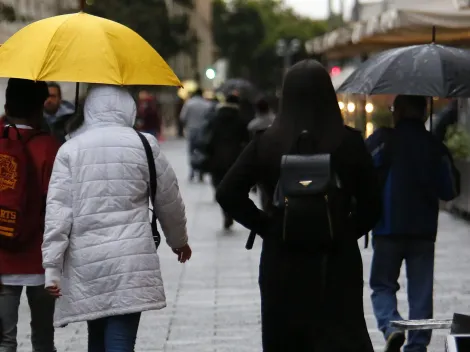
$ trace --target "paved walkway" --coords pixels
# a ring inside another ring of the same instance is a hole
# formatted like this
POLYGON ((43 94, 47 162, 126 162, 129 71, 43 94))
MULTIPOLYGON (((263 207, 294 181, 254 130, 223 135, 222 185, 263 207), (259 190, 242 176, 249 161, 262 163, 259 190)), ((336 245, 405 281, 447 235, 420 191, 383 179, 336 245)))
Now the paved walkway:
MULTIPOLYGON (((194 253, 193 259, 185 265, 178 264, 174 255, 163 243, 159 252, 161 259, 168 304, 167 308, 161 311, 145 313, 142 320, 136 351, 168 352, 172 351, 185 352, 261 352, 260 325, 260 309, 257 276, 260 241, 256 242, 254 250, 250 251, 243 249, 248 231, 238 226, 230 233, 220 231, 222 224, 221 214, 214 201, 213 192, 207 179, 206 184, 189 184, 186 177, 188 173, 186 164, 185 145, 182 141, 167 141, 163 146, 166 154, 173 165, 180 180, 181 191, 186 202, 190 237, 194 253)), ((464 313, 470 313, 470 255, 470 225, 442 213, 436 261, 435 318, 450 318, 455 310, 464 313)), ((74 324, 56 331, 56 342, 58 351, 82 352, 87 350, 86 324, 74 324)), ((19 329, 19 352, 31 352, 29 340, 29 310, 24 298, 21 309, 19 329)), ((366 284, 364 298, 366 306, 366 316, 370 333, 377 351, 383 350, 383 339, 377 329, 370 305, 369 290, 366 284)), ((434 334, 430 352, 444 351, 445 330, 434 334)), ((363 251, 365 280, 367 284, 372 251, 368 249, 363 251)), ((401 290, 399 296, 402 314, 406 315, 406 287, 402 275, 401 290)))

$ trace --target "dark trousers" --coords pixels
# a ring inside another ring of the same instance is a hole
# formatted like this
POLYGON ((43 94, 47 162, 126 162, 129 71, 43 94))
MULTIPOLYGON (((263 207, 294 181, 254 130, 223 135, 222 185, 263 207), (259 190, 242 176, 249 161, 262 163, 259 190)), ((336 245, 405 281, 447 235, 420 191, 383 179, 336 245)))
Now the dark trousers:
MULTIPOLYGON (((398 283, 402 262, 406 262, 407 289, 409 308, 409 319, 431 319, 433 315, 433 291, 434 257, 435 243, 431 240, 403 238, 394 238, 390 236, 374 236, 373 241, 374 252, 373 256, 370 280, 370 286, 373 292, 371 297, 374 311, 378 324, 379 329, 383 332, 386 339, 395 330, 390 327, 390 321, 403 319, 398 311, 396 294, 400 287, 398 283)), ((432 330, 422 330, 420 331, 410 331, 408 337, 404 352, 425 352, 431 340, 432 330)))
MULTIPOLYGON (((32 286, 26 288, 26 293, 31 313, 31 340, 33 352, 51 352, 55 351, 54 342, 54 336, 53 319, 55 303, 55 299, 45 290, 43 286, 32 286)), ((19 316, 19 309, 23 286, 2 286, 0 289, 0 319, 3 331, 0 346, 0 352, 17 352, 17 327, 19 316)))
POLYGON ((197 171, 192 168, 191 162, 191 158, 196 149, 196 147, 198 140, 198 130, 195 129, 193 130, 188 131, 188 158, 191 171, 190 172, 190 178, 193 178, 195 175, 195 171, 197 171))
POLYGON ((134 350, 141 314, 139 313, 125 315, 113 316, 91 321, 88 322, 88 352, 133 352, 134 350))

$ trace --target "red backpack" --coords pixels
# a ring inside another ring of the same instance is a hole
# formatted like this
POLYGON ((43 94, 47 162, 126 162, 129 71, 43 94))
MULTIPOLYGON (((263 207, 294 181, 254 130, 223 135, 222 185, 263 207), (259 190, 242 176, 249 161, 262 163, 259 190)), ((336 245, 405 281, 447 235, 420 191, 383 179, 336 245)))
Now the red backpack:
POLYGON ((4 126, 3 134, 0 139, 0 249, 11 251, 21 251, 30 244, 32 236, 37 236, 38 232, 43 229, 43 218, 44 199, 42 193, 42 188, 37 176, 34 163, 27 149, 27 143, 36 136, 46 134, 42 132, 35 132, 23 137, 15 125, 4 126), (8 138, 10 129, 17 133, 17 139, 8 138))

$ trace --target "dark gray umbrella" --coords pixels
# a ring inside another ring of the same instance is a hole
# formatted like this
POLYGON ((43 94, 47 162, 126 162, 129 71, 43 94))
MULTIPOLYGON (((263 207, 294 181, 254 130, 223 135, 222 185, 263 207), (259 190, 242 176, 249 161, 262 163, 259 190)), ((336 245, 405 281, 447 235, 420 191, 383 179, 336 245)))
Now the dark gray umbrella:
POLYGON ((230 79, 224 82, 217 90, 217 92, 221 92, 226 96, 234 91, 238 91, 241 99, 245 99, 254 102, 257 98, 258 94, 257 90, 252 83, 244 79, 237 78, 233 79, 230 79))
POLYGON ((344 93, 370 95, 386 94, 395 95, 416 95, 434 97, 470 97, 470 51, 462 49, 435 44, 426 44, 388 50, 362 63, 352 75, 338 88, 337 93, 344 93))

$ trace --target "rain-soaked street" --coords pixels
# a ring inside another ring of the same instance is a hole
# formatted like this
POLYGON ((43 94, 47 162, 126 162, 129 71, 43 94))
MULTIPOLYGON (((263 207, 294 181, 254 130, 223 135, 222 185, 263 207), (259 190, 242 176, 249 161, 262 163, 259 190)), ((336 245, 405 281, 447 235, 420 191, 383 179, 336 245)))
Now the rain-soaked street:
MULTIPOLYGON (((214 202, 213 192, 207 179, 205 184, 188 184, 187 177, 186 146, 184 141, 169 141, 163 144, 163 148, 174 167, 180 180, 180 187, 186 203, 190 241, 194 251, 192 260, 184 265, 178 264, 173 253, 163 244, 159 250, 168 304, 166 309, 143 314, 136 351, 225 352, 257 352, 261 351, 259 294, 257 283, 257 268, 261 240, 256 242, 254 250, 246 251, 244 247, 248 231, 238 226, 229 235, 221 231, 222 223, 220 210, 214 202)), ((470 261, 468 253, 470 246, 469 224, 443 213, 440 220, 440 228, 436 254, 435 295, 435 318, 451 318, 453 312, 469 313, 470 307, 470 261)), ((75 324, 56 331, 56 345, 59 352, 69 351, 80 352, 87 350, 86 324, 75 324)), ((367 284, 372 250, 363 248, 366 318, 376 351, 383 350, 384 340, 377 329, 370 302, 370 292, 367 284)), ((29 310, 24 296, 21 307, 19 329, 19 352, 31 351, 29 339, 29 310)), ((447 331, 439 331, 434 334, 429 352, 444 352, 444 337, 447 331)), ((400 282, 402 286, 399 297, 402 314, 406 316, 406 288, 403 274, 400 282)))

